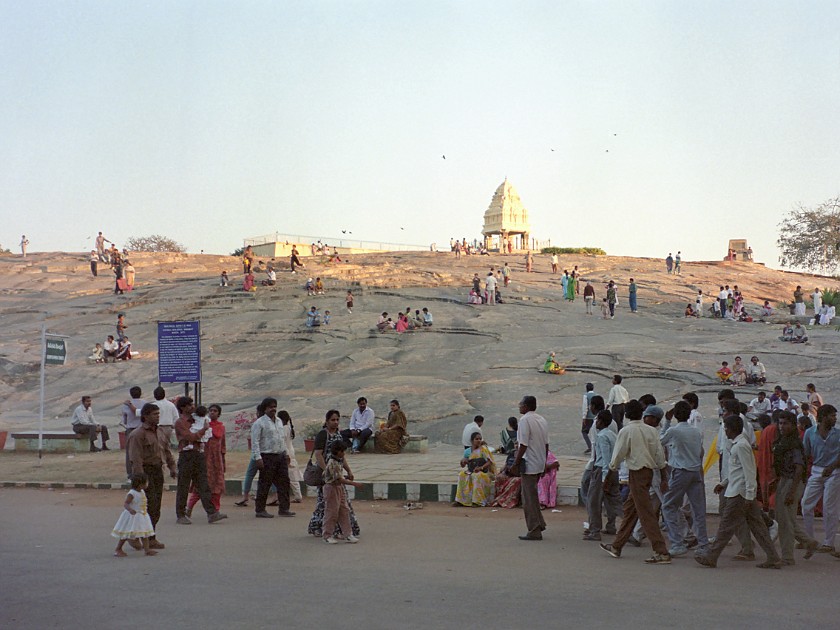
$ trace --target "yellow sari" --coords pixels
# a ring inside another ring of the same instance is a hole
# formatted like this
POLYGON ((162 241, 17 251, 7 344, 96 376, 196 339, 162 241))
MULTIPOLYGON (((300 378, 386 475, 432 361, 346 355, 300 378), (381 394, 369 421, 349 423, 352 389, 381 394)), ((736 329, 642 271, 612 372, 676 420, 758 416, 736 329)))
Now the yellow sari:
POLYGON ((466 506, 486 506, 490 504, 490 499, 494 485, 494 477, 496 470, 492 456, 487 446, 483 443, 478 450, 472 450, 469 455, 468 460, 476 460, 482 458, 489 462, 490 466, 486 472, 469 472, 469 465, 460 471, 455 500, 460 504, 466 506))

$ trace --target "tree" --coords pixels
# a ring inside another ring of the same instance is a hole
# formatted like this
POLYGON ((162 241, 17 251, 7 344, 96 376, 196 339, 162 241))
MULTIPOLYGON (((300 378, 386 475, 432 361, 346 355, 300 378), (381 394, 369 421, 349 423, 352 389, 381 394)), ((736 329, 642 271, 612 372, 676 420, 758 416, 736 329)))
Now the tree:
POLYGON ((153 235, 145 237, 131 237, 126 241, 125 246, 129 251, 146 252, 166 252, 185 253, 186 249, 184 246, 172 239, 161 235, 153 235))
POLYGON ((798 204, 779 224, 780 233, 776 243, 781 252, 779 260, 783 266, 798 267, 811 271, 832 272, 840 265, 840 197, 835 197, 812 209, 798 204))

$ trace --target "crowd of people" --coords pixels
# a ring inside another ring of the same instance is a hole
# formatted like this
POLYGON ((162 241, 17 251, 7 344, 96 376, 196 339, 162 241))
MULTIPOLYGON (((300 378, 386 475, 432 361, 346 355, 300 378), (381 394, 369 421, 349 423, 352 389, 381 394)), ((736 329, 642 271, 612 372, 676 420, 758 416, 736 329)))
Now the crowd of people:
POLYGON ((132 351, 131 341, 127 337, 126 330, 128 326, 125 322, 125 314, 121 312, 117 315, 116 330, 116 339, 114 335, 107 335, 106 339, 104 343, 96 343, 88 360, 94 363, 100 363, 115 362, 118 360, 128 360, 137 355, 137 351, 132 351))
POLYGON ((391 318, 386 310, 382 312, 377 321, 376 327, 380 334, 394 329, 398 333, 409 332, 426 328, 432 328, 434 321, 433 316, 427 307, 423 307, 422 311, 416 308, 413 313, 409 306, 403 311, 398 312, 396 321, 391 318))

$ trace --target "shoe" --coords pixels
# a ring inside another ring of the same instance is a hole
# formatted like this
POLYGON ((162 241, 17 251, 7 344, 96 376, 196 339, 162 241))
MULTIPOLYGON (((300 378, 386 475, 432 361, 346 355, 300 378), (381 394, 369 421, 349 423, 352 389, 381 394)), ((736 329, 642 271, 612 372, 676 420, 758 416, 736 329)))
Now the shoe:
POLYGON ((711 568, 716 568, 716 563, 704 555, 699 554, 694 556, 695 561, 699 564, 706 567, 711 568))
POLYGON ((610 535, 616 535, 617 533, 617 529, 608 527, 603 530, 603 534, 610 535))
POLYGON ((248 505, 248 499, 243 499, 243 500, 235 502, 234 505, 238 507, 247 507, 248 505))
POLYGON ((107 445, 103 445, 100 449, 102 451, 107 451, 111 450, 107 445))
POLYGON ((316 530, 312 532, 312 535, 315 537, 322 537, 322 530, 316 530))
POLYGON ((218 511, 208 516, 208 523, 211 524, 218 522, 229 517, 225 514, 218 511))
POLYGON ((688 552, 688 547, 684 546, 676 546, 671 548, 670 548, 668 552, 670 556, 674 557, 686 555, 688 552))
POLYGON ((767 561, 756 565, 757 568, 768 569, 782 569, 782 561, 775 562, 767 561))
POLYGON ((768 528, 769 534, 772 541, 774 542, 778 540, 778 531, 779 529, 778 522, 774 520, 768 528))
MULTIPOLYGON (((144 547, 142 547, 142 543, 137 539, 128 539, 127 542, 129 546, 136 550, 140 550, 144 547)), ((150 541, 150 545, 151 543, 153 541, 150 541)))
POLYGON ((538 541, 542 540, 542 536, 521 535, 518 537, 520 540, 529 541, 538 541))
POLYGON ((356 536, 350 535, 346 537, 346 542, 349 543, 353 544, 358 543, 359 539, 356 536))
POLYGON ((795 565, 795 560, 789 559, 783 559, 782 561, 782 565, 785 566, 791 566, 795 565))
POLYGON ((258 518, 274 518, 274 516, 265 511, 260 511, 262 512, 256 512, 255 516, 258 518))
POLYGON ((97 447, 93 446, 90 447, 90 452, 100 452, 101 449, 97 447))
POLYGON ((278 515, 282 517, 291 517, 295 516, 296 513, 288 510, 278 510, 278 515))
POLYGON ((192 521, 186 516, 182 516, 177 519, 176 523, 179 524, 184 525, 188 525, 192 524, 192 521))
POLYGON ((586 534, 583 536, 583 540, 588 541, 599 541, 602 539, 600 533, 596 532, 597 533, 592 533, 586 534))
POLYGON ((755 560, 755 554, 748 554, 744 552, 740 552, 734 556, 732 560, 743 561, 751 561, 755 560))
POLYGON ((591 449, 586 449, 583 453, 587 455, 592 453, 591 449))
POLYGON ((332 536, 330 537, 324 538, 324 542, 330 544, 337 544, 339 541, 336 537, 332 536))
POLYGON ((150 539, 149 542, 149 549, 165 549, 165 544, 160 542, 156 539, 150 539))
POLYGON ((191 518, 192 514, 192 508, 188 507, 187 507, 185 511, 185 516, 189 518, 191 518))
POLYGON ((352 449, 351 453, 354 454, 359 454, 360 452, 360 450, 358 449, 352 449))
MULTIPOLYGON (((802 547, 807 548, 806 552, 803 556, 806 560, 811 558, 814 554, 818 548, 818 544, 816 540, 812 540, 806 545, 802 545, 802 547)), ((802 543, 797 543, 798 546, 802 543)))
POLYGON ((604 551, 614 558, 620 558, 621 554, 621 550, 614 548, 612 544, 603 544, 603 543, 599 545, 604 551))
POLYGON ((627 541, 627 544, 629 544, 632 546, 637 547, 637 548, 642 546, 640 541, 635 538, 636 537, 630 536, 627 541))
POLYGON ((835 548, 833 546, 825 545, 821 545, 817 547, 816 552, 819 553, 833 553, 835 552, 835 548))
POLYGON ((696 537, 693 537, 688 540, 685 541, 685 545, 688 549, 692 549, 698 546, 698 541, 696 537))
POLYGON ((655 554, 644 561, 647 564, 671 564, 672 560, 670 554, 655 554))

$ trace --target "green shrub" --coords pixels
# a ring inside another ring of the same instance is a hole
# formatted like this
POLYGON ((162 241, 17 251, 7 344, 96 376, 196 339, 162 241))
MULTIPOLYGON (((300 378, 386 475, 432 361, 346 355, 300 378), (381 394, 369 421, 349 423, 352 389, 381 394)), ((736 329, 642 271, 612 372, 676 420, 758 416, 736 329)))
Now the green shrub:
POLYGON ((606 255, 606 253, 603 249, 594 247, 580 247, 576 248, 564 247, 548 247, 540 250, 540 253, 549 255, 556 254, 560 255, 563 254, 573 254, 596 255, 606 255))
POLYGON ((832 290, 827 288, 822 291, 822 302, 829 306, 840 307, 840 290, 832 290))

